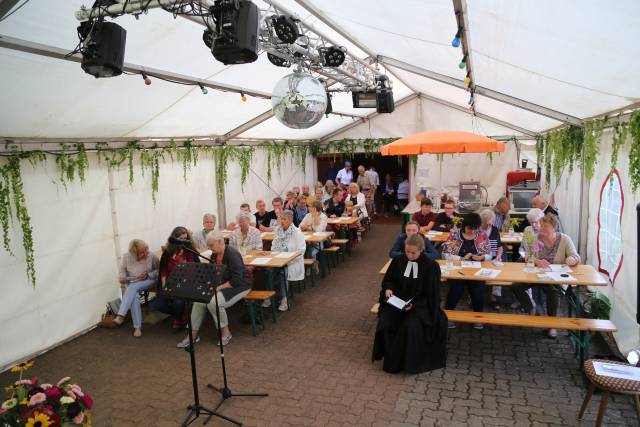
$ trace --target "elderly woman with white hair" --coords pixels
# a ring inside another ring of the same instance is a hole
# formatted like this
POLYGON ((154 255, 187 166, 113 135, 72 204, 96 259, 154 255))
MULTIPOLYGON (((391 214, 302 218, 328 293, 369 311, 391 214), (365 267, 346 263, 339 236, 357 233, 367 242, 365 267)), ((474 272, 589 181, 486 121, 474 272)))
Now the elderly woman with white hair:
MULTIPOLYGON (((304 235, 293 223, 294 213, 290 210, 284 210, 278 220, 279 224, 275 229, 275 236, 271 247, 272 251, 296 252, 300 252, 301 256, 294 258, 287 266, 287 281, 299 281, 304 280, 305 276, 304 260, 303 256, 306 250, 306 244, 304 235)), ((279 271, 274 279, 274 283, 279 283, 279 291, 281 298, 278 311, 288 311, 287 292, 287 285, 282 274, 279 271)), ((270 300, 266 300, 262 307, 270 307, 270 300)))
POLYGON ((262 250, 263 245, 260 231, 256 228, 251 226, 253 216, 249 213, 243 211, 236 214, 236 223, 238 226, 232 233, 229 240, 229 246, 230 246, 236 249, 242 254, 250 250, 262 250))
MULTIPOLYGON (((537 240, 538 235, 540 228, 540 221, 545 215, 544 211, 538 208, 532 208, 527 212, 526 218, 530 225, 525 228, 523 234, 533 236, 537 240)), ((526 254, 528 247, 527 239, 523 239, 520 249, 520 254, 526 254)))
POLYGON ((125 289, 120 308, 117 315, 110 324, 104 324, 110 327, 118 327, 123 324, 125 315, 131 310, 132 319, 134 330, 134 337, 138 338, 142 336, 141 328, 142 324, 142 313, 138 293, 149 289, 158 285, 159 264, 159 260, 157 256, 149 251, 148 244, 140 239, 134 239, 129 243, 128 252, 123 255, 119 276, 120 286, 125 289))
MULTIPOLYGON (((226 309, 244 298, 250 291, 247 272, 241 255, 235 248, 226 246, 222 233, 218 231, 211 231, 206 238, 206 244, 212 252, 211 256, 216 264, 225 266, 220 282, 216 289, 219 312, 219 320, 216 315, 216 296, 214 296, 208 304, 194 302, 191 313, 192 335, 195 344, 200 340, 198 333, 206 314, 207 309, 211 314, 217 327, 221 328, 223 345, 227 345, 232 337, 228 324, 229 324, 226 309)), ((179 349, 189 346, 189 336, 176 345, 179 349)))
POLYGON ((216 215, 209 213, 205 213, 203 216, 203 227, 204 228, 193 234, 193 242, 196 249, 201 250, 206 250, 206 238, 207 234, 215 229, 216 221, 216 215))

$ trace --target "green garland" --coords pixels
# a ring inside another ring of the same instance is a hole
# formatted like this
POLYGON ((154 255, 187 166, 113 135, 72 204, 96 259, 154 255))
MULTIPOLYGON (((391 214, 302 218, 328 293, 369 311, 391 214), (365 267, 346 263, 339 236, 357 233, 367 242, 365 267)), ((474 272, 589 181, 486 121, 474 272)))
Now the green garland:
POLYGON ((630 118, 628 127, 631 138, 631 146, 629 152, 629 171, 632 191, 635 193, 640 186, 640 111, 635 111, 630 118))
POLYGON ((583 146, 584 148, 583 167, 587 180, 591 180, 595 172, 595 166, 599 153, 599 146, 604 127, 607 121, 607 117, 601 118, 603 119, 589 121, 585 123, 584 134, 584 142, 583 146))
MULTIPOLYGON (((628 127, 626 123, 616 122, 613 127, 612 149, 610 162, 611 166, 611 171, 613 171, 617 168, 617 164, 619 152, 620 148, 625 144, 626 138, 628 134, 628 127)), ((613 181, 613 174, 611 174, 611 178, 613 181)))

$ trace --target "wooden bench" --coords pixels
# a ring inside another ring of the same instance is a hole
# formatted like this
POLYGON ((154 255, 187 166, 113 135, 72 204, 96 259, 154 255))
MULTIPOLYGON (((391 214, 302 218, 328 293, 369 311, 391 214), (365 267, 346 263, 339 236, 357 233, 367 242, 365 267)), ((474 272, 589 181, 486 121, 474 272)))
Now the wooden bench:
MULTIPOLYGON (((342 239, 338 238, 340 239, 332 239, 331 242, 332 244, 337 245, 341 248, 342 252, 350 255, 349 243, 349 239, 342 239)), ((344 255, 343 254, 343 259, 344 259, 344 255)))
MULTIPOLYGON (((322 248, 322 252, 328 256, 329 259, 329 255, 333 254, 335 263, 334 266, 337 266, 337 254, 340 250, 340 246, 333 246, 329 247, 322 248)), ((328 259, 326 264, 330 273, 330 264, 331 264, 328 259)))
POLYGON ((272 321, 275 323, 277 319, 275 311, 275 298, 276 292, 274 291, 251 290, 244 298, 245 304, 247 305, 252 328, 253 337, 258 335, 258 331, 256 323, 256 319, 260 320, 263 329, 265 328, 265 324, 262 307, 262 303, 267 299, 271 299, 272 317, 272 321))
MULTIPOLYGON (((616 327, 610 320, 564 317, 536 316, 516 314, 485 312, 476 312, 453 310, 444 310, 450 322, 475 324, 476 323, 489 325, 549 329, 559 329, 579 332, 577 347, 580 359, 580 367, 582 367, 586 358, 588 358, 590 336, 587 332, 613 332, 618 331, 616 327)), ((375 303, 370 310, 370 314, 377 315, 379 310, 379 303, 375 303)))
POLYGON ((316 286, 316 273, 314 268, 315 260, 316 259, 310 258, 306 258, 305 257, 304 262, 305 269, 308 268, 310 269, 311 284, 312 288, 316 286))

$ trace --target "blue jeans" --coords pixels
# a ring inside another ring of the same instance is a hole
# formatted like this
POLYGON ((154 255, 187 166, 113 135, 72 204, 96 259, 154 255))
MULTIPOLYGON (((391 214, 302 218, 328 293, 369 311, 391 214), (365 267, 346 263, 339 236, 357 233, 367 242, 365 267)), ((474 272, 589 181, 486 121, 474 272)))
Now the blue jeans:
POLYGON ((124 317, 130 309, 134 328, 141 328, 142 316, 141 307, 138 295, 140 291, 146 290, 158 284, 158 279, 149 279, 145 280, 132 282, 128 285, 123 296, 118 315, 124 317))

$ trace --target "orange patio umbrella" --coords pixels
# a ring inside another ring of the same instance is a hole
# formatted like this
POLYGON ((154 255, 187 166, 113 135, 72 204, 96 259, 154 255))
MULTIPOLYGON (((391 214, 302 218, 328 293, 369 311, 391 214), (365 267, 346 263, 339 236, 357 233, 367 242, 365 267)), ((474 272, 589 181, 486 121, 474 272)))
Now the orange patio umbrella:
POLYGON ((382 146, 380 150, 382 155, 409 155, 432 154, 478 153, 497 152, 504 152, 505 148, 504 143, 486 137, 463 131, 426 131, 401 138, 389 144, 382 146))
MULTIPOLYGON (((443 130, 439 131, 427 131, 418 133, 401 138, 389 144, 384 145, 380 149, 381 154, 385 156, 394 155, 446 154, 467 153, 475 153, 504 152, 505 146, 503 142, 497 141, 486 137, 463 131, 454 131, 443 130)), ((442 161, 439 161, 439 168, 440 186, 442 189, 442 161)))

